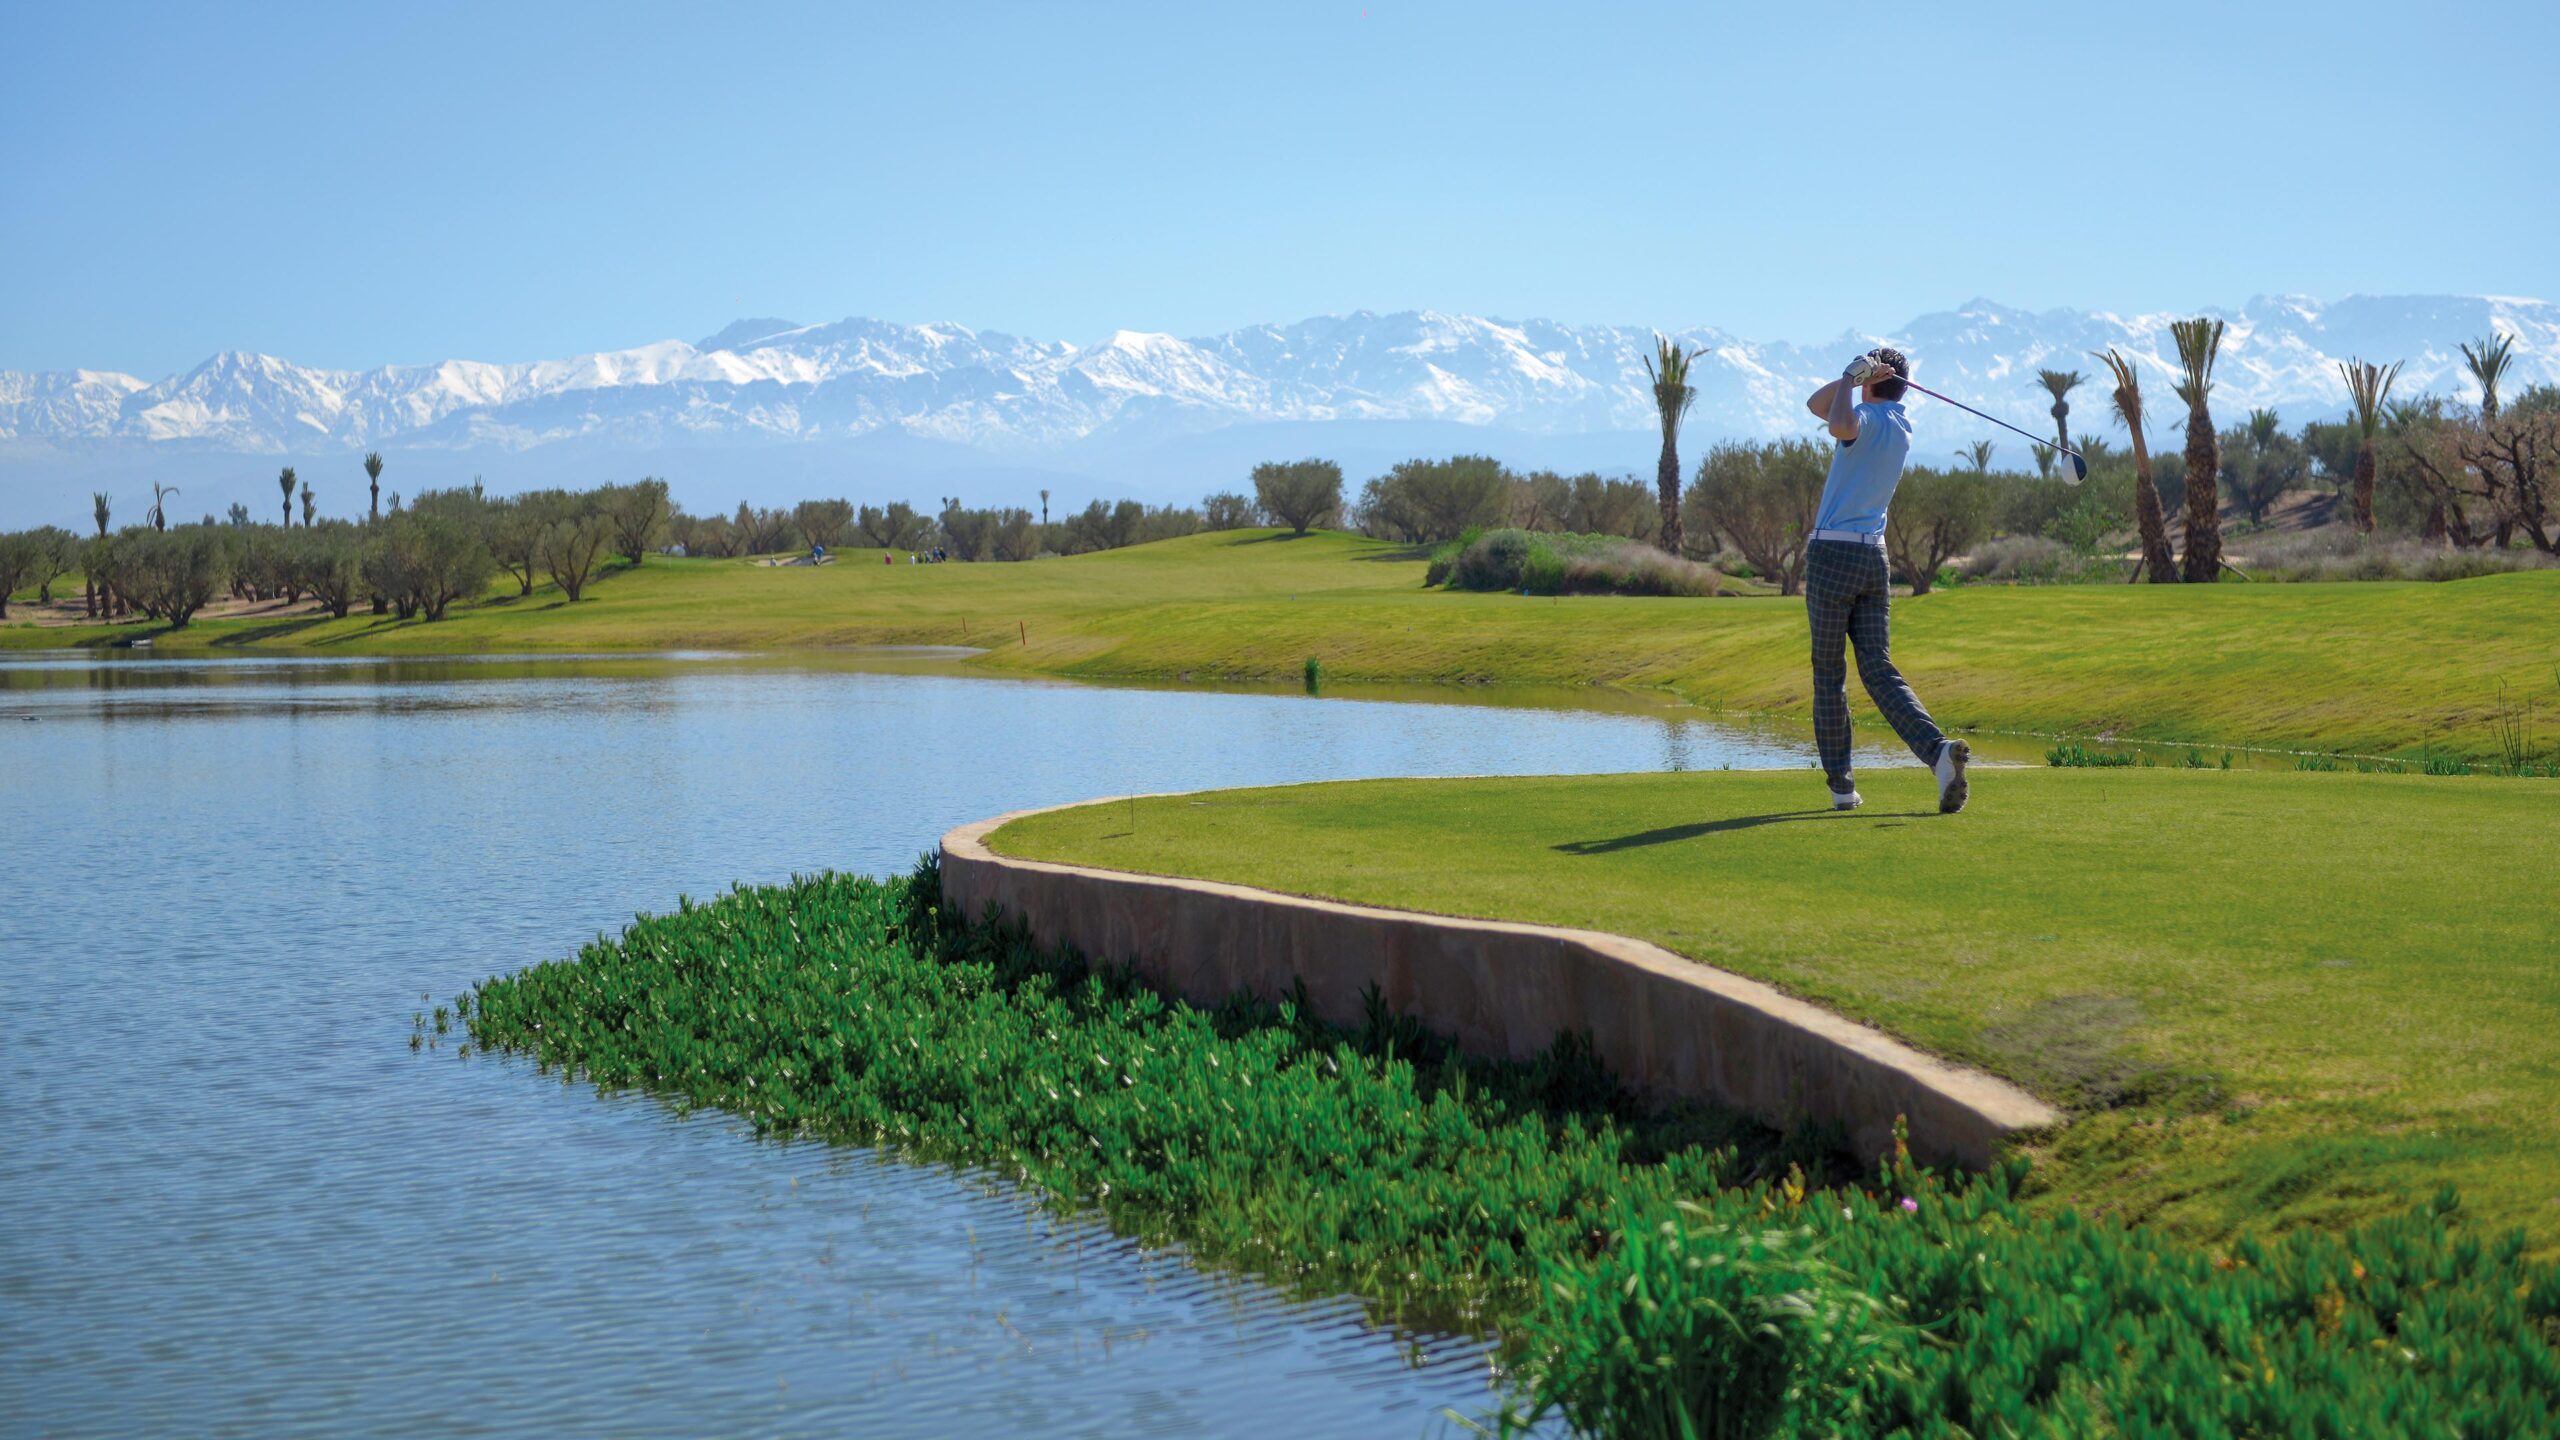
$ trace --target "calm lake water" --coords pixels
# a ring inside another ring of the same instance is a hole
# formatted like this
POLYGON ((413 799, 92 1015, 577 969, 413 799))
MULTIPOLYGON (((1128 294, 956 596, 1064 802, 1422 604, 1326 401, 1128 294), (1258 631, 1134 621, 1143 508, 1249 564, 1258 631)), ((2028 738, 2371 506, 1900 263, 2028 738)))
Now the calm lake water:
POLYGON ((484 977, 563 954, 642 911, 801 871, 899 872, 954 824, 1009 809, 1106 794, 1338 777, 1810 764, 1803 737, 1751 735, 1676 712, 1624 713, 1086 687, 708 657, 567 661, 0 659, 0 1432, 12 1435, 804 1435, 1383 1436, 1455 1433, 1441 1412, 1484 1413, 1495 1381, 1477 1343, 1374 1329, 1351 1299, 1305 1304, 1047 1213, 1003 1184, 847 1147, 758 1141, 738 1122, 563 1084, 514 1059, 409 1050, 412 1016, 484 977))

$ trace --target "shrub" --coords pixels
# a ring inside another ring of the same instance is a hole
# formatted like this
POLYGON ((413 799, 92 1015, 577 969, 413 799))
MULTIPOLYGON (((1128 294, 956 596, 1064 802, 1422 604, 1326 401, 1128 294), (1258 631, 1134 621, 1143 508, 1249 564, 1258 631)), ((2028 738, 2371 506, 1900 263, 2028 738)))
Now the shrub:
POLYGON ((1468 534, 1435 554, 1425 582, 1474 591, 1524 591, 1536 595, 1609 594, 1668 596, 1711 596, 1720 593, 1722 577, 1708 566, 1668 555, 1652 546, 1618 537, 1504 529, 1468 534))

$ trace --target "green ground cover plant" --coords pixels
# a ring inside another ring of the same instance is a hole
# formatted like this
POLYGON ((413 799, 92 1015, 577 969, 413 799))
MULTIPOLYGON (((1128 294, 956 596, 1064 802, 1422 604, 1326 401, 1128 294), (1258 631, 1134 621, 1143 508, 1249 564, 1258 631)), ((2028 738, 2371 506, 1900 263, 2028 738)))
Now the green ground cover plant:
POLYGON ((2155 1231, 2020 1206, 2014 1168, 1982 1178, 1931 1176, 1897 1153, 1843 1178, 1803 1170, 1810 1151, 1714 1114, 1639 1111, 1569 1038, 1532 1065, 1471 1062, 1381 1010, 1356 1032, 1313 1024, 1298 1007, 1238 1000, 1208 1012, 1157 997, 1122 976, 941 913, 931 864, 897 881, 811 876, 646 918, 566 959, 486 981, 454 1004, 474 1043, 594 1081, 742 1114, 768 1132, 824 1136, 982 1168, 1306 1291, 1350 1287, 1393 1315, 1501 1333, 1521 1389, 1501 1427, 1555 1413, 1585 1435, 2521 1435, 2560 1424, 2560 1274, 2527 1256, 2521 1235, 2474 1232, 2446 1197, 2341 1236, 2314 1233, 2205 1251, 2155 1231))
MULTIPOLYGON (((581 652, 686 649, 764 650, 869 644, 983 645, 972 665, 992 672, 1172 682, 1188 679, 1294 682, 1311 654, 1332 682, 1484 683, 1657 689, 1718 709, 1800 715, 1810 708, 1802 601, 1773 595, 1689 600, 1600 595, 1544 600, 1423 588, 1427 559, 1413 548, 1333 532, 1223 531, 1061 560, 1009 565, 882 565, 882 552, 845 550, 827 567, 766 568, 746 561, 651 558, 644 567, 611 566, 572 604, 547 580, 520 595, 507 579, 431 624, 385 616, 201 619, 177 633, 146 624, 82 627, 0 626, 0 646, 118 644, 147 636, 166 651, 280 646, 329 653, 581 652)), ((2001 731, 2112 736, 2119 740, 2411 756, 2426 745, 2465 760, 2500 759, 2498 683, 2555 705, 2553 613, 2560 610, 2560 570, 2431 584, 1965 587, 1895 604, 1896 653, 1942 723, 2001 731)))
POLYGON ((2543 871, 2560 840, 2560 788, 2541 780, 2191 768, 2172 757, 2158 767, 1981 770, 1962 816, 1937 816, 1931 779, 1916 768, 1862 774, 1865 809, 1835 814, 1811 772, 1744 772, 1334 784, 1198 794, 1030 817, 997 831, 988 843, 1006 854, 1240 883, 1402 909, 1559 924, 1632 936, 1783 988, 2029 1086, 2076 1117, 2038 1153, 2028 1204, 2137 1218, 2199 1243, 2296 1228, 2339 1229, 2417 1204, 2450 1181, 2477 1214, 2527 1228, 2540 1252, 2560 1252, 2560 1088, 2550 1037, 2560 1031, 2560 898, 2543 871))

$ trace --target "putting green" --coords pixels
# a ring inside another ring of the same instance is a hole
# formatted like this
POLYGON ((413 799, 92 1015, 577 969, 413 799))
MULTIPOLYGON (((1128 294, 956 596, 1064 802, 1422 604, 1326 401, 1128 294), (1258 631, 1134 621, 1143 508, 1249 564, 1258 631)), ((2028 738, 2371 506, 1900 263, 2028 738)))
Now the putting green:
POLYGON ((1971 809, 1941 818, 1924 771, 1869 772, 1864 810, 1833 814, 1812 771, 1374 782, 1209 793, 1053 812, 1000 828, 989 843, 1003 854, 1235 882, 1395 908, 1559 924, 1623 933, 1779 986, 2020 1081, 2074 1112, 2075 1122, 2037 1154, 2045 1199, 2156 1222, 2199 1237, 2301 1225, 2342 1226, 2456 1183, 2472 1211, 2525 1226, 2545 1252, 2560 1242, 2560 885, 2560 782, 2408 776, 2159 770, 1979 770, 1971 809))

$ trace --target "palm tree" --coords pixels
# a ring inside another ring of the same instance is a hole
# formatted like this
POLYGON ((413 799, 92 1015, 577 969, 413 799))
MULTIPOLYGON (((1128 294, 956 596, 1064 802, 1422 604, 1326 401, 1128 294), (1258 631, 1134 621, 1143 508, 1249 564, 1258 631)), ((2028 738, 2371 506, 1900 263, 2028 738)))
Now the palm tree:
POLYGON ((299 493, 305 529, 312 528, 314 514, 314 494, 307 481, 301 483, 299 493))
POLYGON ((2078 371, 2062 371, 2047 368, 2037 371, 2037 382, 2052 395, 2052 403, 2049 410, 2057 426, 2057 446, 2061 449, 2072 449, 2066 420, 2070 409, 2065 396, 2084 382, 2084 376, 2078 371))
POLYGON ((1977 474, 1987 474, 1994 445, 1990 440, 1979 440, 1955 452, 1958 457, 1970 464, 1977 474))
POLYGON ((2354 520, 2360 533, 2371 534, 2374 528, 2373 498, 2377 467, 2377 437, 2380 421, 2393 382, 2402 364, 2397 362, 2387 368, 2352 358, 2338 366, 2350 393, 2359 440, 2353 485, 2354 520))
MULTIPOLYGON (((106 492, 93 492, 93 516, 99 540, 107 537, 111 513, 110 498, 106 492)), ((97 615, 100 597, 94 576, 84 577, 84 605, 87 616, 93 618, 97 615)))
POLYGON ((278 481, 283 497, 283 518, 281 523, 285 528, 290 528, 292 503, 298 480, 294 467, 286 466, 281 470, 278 481))
POLYGON ((377 451, 366 455, 363 464, 369 479, 370 495, 369 523, 378 523, 380 516, 380 492, 379 477, 384 467, 384 460, 377 451))
POLYGON ((2141 574, 2151 583, 2174 583, 2179 577, 2167 534, 2143 426, 2143 405, 2137 373, 2130 362, 2112 347, 2102 354, 2091 352, 2106 364, 2114 380, 2113 399, 2115 413, 2130 435, 2136 470, 2135 509, 2142 554, 2141 574))
POLYGON ((1663 438, 1657 473, 1661 520, 1657 543, 1667 552, 1676 556, 1682 553, 1683 538, 1679 504, 1681 483, 1676 444, 1679 426, 1696 398, 1696 388, 1689 383, 1690 366, 1707 348, 1685 350, 1668 337, 1657 335, 1657 355, 1646 359, 1663 438))
POLYGON ((2051 480, 2058 453, 2052 446, 2040 441, 2032 441, 2031 446, 2031 454, 2040 479, 2051 480))
POLYGON ((2481 416, 2483 423, 2496 420, 2500 410, 2499 385, 2511 362, 2511 352, 2516 336, 2511 335, 2486 337, 2474 343, 2463 343, 2461 347, 2467 367, 2482 389, 2481 416))
POLYGON ((1041 522, 1044 528, 1049 525, 1049 504, 1051 493, 1049 489, 1043 488, 1039 492, 1042 503, 1041 522))
POLYGON ((2217 581, 2221 565, 2218 483, 2219 445, 2209 408, 2211 376, 2226 325, 2219 319, 2200 318, 2173 322, 2171 328, 2182 372, 2174 392, 2188 407, 2185 443, 2186 491, 2186 550, 2183 560, 2183 579, 2191 584, 2217 581))
POLYGON ((155 497, 147 516, 156 531, 166 531, 165 498, 180 493, 178 487, 166 487, 155 481, 151 483, 155 497))

